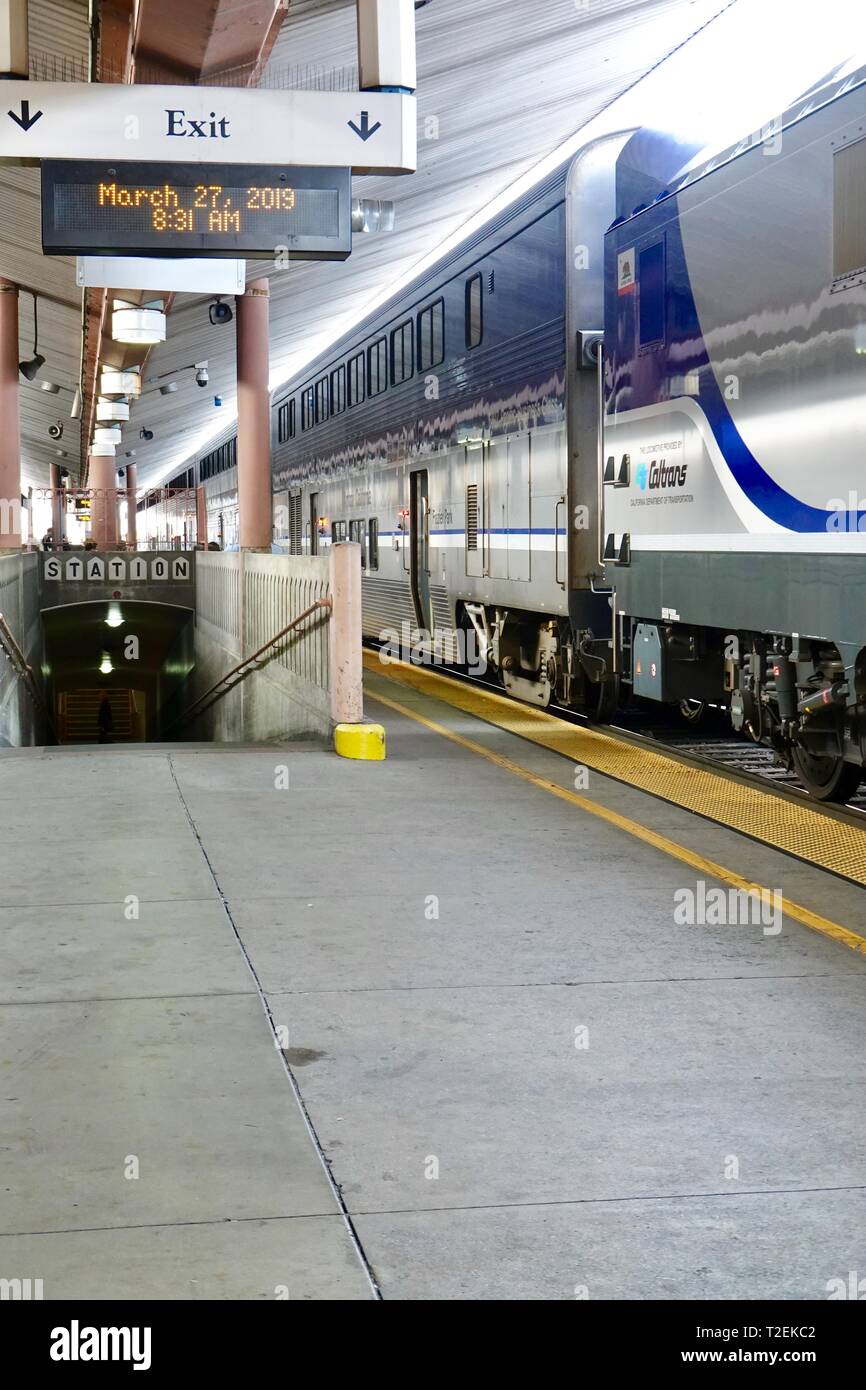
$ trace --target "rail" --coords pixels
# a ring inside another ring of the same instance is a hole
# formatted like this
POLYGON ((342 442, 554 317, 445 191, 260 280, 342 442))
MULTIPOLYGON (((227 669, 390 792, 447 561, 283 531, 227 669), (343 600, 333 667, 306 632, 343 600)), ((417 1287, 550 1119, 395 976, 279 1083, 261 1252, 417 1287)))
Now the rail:
POLYGON ((17 675, 27 690, 35 706, 44 716, 54 738, 57 742, 57 732, 51 712, 40 690, 32 669, 28 663, 15 637, 4 616, 0 612, 0 643, 17 675))
POLYGON ((326 611, 330 614, 333 606, 331 598, 319 598, 256 650, 233 667, 198 698, 163 731, 166 735, 199 717, 233 689, 260 665, 265 654, 276 648, 288 635, 313 615, 326 611))

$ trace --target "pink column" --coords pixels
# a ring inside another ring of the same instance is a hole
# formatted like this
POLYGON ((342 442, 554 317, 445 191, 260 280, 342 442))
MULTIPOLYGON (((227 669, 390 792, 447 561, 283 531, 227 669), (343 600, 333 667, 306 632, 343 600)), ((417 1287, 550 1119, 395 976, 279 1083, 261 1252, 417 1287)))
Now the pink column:
POLYGON ((208 544, 207 509, 205 487, 199 484, 196 489, 196 541, 206 549, 208 544))
POLYGON ((333 544, 330 551, 330 592, 332 608, 329 626, 331 698, 331 717, 334 724, 362 722, 363 716, 362 614, 361 547, 357 542, 333 544))
POLYGON ((60 465, 50 464, 49 469, 49 483, 52 493, 52 528, 55 546, 60 548, 65 538, 65 500, 62 488, 60 465))
POLYGON ((0 550, 21 548, 20 484, 20 435, 18 369, 19 353, 18 330, 18 287, 5 279, 0 279, 0 550))
POLYGON ((272 538, 272 493, 270 443, 269 370, 269 288, 267 278, 248 284, 246 294, 237 298, 238 474, 239 548, 270 551, 272 538))
POLYGON ((135 550, 137 546, 137 513, 136 509, 137 495, 137 465, 129 463, 126 470, 127 529, 126 542, 129 550, 135 550))
POLYGON ((116 549, 118 537, 116 458, 91 455, 89 460, 88 484, 92 491, 91 500, 91 536, 100 551, 116 549))

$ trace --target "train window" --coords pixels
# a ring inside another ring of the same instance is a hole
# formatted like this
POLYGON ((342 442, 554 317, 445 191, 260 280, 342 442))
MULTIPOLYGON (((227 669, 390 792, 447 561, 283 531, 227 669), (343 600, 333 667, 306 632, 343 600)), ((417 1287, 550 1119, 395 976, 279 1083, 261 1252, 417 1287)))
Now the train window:
POLYGON ((833 158, 834 192, 833 225, 834 258, 833 271, 834 277, 843 276, 866 267, 866 140, 861 140, 838 149, 833 158))
POLYGON ((308 387, 302 392, 301 401, 301 418, 302 430, 307 430, 313 427, 315 423, 315 387, 308 387))
POLYGON ((423 372, 440 365, 444 360, 444 300, 440 299, 421 311, 418 316, 418 369, 423 372))
POLYGON ((412 320, 408 320, 391 332, 391 378, 392 384, 397 385, 413 376, 414 370, 414 326, 412 320))
POLYGON ((330 412, 330 394, 328 377, 324 377, 317 382, 315 388, 315 416, 317 424, 327 422, 330 412))
POLYGON ((365 358, 363 352, 353 357, 348 363, 347 378, 347 400, 349 408, 365 401, 365 358))
POLYGON ((387 370, 387 343, 384 337, 375 342, 368 348, 367 357, 367 385, 369 398, 384 392, 388 385, 387 370))
POLYGON ((342 365, 331 373, 331 414, 336 415, 342 413, 346 406, 346 367, 342 365))
POLYGON ((663 342, 665 337, 665 242, 661 240, 641 250, 638 256, 638 299, 639 339, 640 347, 663 342))
POLYGON ((294 397, 280 405, 278 413, 278 442, 285 442, 295 436, 295 401, 294 397))
POLYGON ((483 337, 483 281, 480 273, 473 276, 466 282, 465 297, 465 326, 466 348, 472 349, 480 345, 483 337))
POLYGON ((378 570, 379 566, 378 518, 370 518, 368 524, 368 566, 370 570, 378 570))
POLYGON ((349 540, 359 544, 361 548, 361 552, 360 561, 362 570, 366 566, 365 547, 365 524, 363 518, 349 521, 349 540))

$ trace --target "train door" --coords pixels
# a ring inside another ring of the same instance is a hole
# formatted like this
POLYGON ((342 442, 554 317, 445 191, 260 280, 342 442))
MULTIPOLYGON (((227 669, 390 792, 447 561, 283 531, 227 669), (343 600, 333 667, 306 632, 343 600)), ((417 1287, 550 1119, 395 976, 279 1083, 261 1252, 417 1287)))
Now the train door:
POLYGON ((414 607, 419 628, 431 634, 433 626, 429 566, 429 481, 427 469, 421 469, 410 473, 410 512, 409 521, 410 547, 410 578, 414 607))
POLYGON ((318 524, 319 510, 319 494, 316 492, 310 494, 310 512, 309 525, 310 547, 310 555, 315 556, 319 554, 319 528, 318 524))

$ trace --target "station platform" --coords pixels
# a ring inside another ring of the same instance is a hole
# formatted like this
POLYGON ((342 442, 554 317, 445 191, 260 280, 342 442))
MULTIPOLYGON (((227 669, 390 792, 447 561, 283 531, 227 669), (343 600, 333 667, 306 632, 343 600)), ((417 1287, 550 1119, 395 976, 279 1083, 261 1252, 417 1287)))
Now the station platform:
POLYGON ((0 1277, 42 1279, 45 1299, 827 1299, 829 1283, 866 1267, 863 1234, 866 1211, 866 920, 860 883, 768 845, 528 739, 516 706, 512 730, 371 659, 366 677, 367 714, 387 727, 385 763, 346 762, 318 746, 129 745, 0 751, 0 1055, 3 1064, 0 1277), (793 911, 772 922, 712 924, 699 920, 710 889, 744 881, 782 892, 793 911), (698 906, 683 922, 683 892, 698 906))

